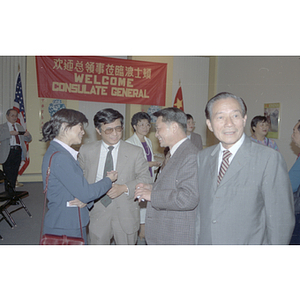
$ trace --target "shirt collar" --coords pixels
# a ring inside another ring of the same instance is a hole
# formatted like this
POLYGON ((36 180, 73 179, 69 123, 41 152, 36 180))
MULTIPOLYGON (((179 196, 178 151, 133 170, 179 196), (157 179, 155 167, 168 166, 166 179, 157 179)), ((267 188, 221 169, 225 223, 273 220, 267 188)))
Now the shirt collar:
POLYGON ((176 143, 170 150, 170 153, 172 157, 173 155, 178 148, 187 138, 187 137, 183 139, 176 143))
MULTIPOLYGON (((106 144, 103 140, 102 143, 102 144, 107 151, 109 150, 108 147, 111 146, 111 145, 106 144)), ((113 145, 112 146, 115 148, 112 150, 118 149, 118 148, 120 144, 120 140, 117 144, 113 145)))
POLYGON ((63 142, 59 140, 56 138, 54 138, 53 141, 57 142, 59 144, 63 147, 72 155, 75 160, 77 160, 78 155, 78 151, 74 150, 74 149, 63 142))
POLYGON ((244 141, 245 137, 245 134, 243 133, 242 137, 232 146, 228 149, 225 149, 222 145, 220 141, 220 151, 223 152, 224 150, 228 150, 232 153, 232 157, 236 154, 239 149, 244 141))

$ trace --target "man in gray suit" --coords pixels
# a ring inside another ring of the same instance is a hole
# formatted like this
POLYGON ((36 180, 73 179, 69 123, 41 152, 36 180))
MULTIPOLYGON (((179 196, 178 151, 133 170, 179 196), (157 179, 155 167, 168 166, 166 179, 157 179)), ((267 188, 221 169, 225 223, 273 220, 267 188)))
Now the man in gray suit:
MULTIPOLYGON (((16 123, 18 118, 18 112, 14 109, 9 109, 6 114, 7 122, 0 125, 0 163, 3 164, 3 169, 13 189, 15 186, 21 161, 25 160, 27 151, 26 146, 24 141, 31 142, 32 138, 31 134, 23 128, 20 124, 16 123)), ((9 189, 9 185, 5 181, 5 190, 8 192, 13 192, 9 189)))
POLYGON ((225 92, 216 95, 208 102, 205 110, 206 116, 206 124, 220 142, 218 145, 207 148, 198 153, 199 190, 200 196, 200 203, 197 210, 196 244, 226 244, 230 245, 245 244, 289 244, 294 225, 293 195, 285 161, 278 151, 252 141, 244 134, 244 130, 247 118, 247 108, 242 98, 225 92))
POLYGON ((113 170, 118 171, 118 178, 106 195, 106 201, 102 198, 95 202, 93 207, 90 212, 90 223, 89 228, 90 244, 110 244, 111 237, 114 237, 115 243, 124 245, 127 244, 134 245, 137 240, 137 234, 140 222, 140 209, 138 203, 134 201, 134 192, 136 184, 140 182, 149 183, 152 181, 150 176, 148 163, 144 156, 143 151, 140 147, 132 145, 121 140, 123 128, 123 116, 117 111, 109 108, 98 111, 94 117, 94 124, 97 132, 103 139, 92 143, 82 145, 79 151, 79 155, 78 160, 86 178, 89 183, 93 183, 98 181, 103 178, 107 155, 111 150, 111 154, 113 165, 113 170))
POLYGON ((145 226, 145 238, 148 245, 176 244, 180 245, 187 244, 194 244, 195 228, 196 208, 199 202, 197 179, 197 161, 196 161, 198 150, 186 136, 187 118, 184 112, 177 108, 170 107, 159 111, 153 114, 157 117, 156 126, 156 136, 159 141, 161 147, 169 147, 171 156, 154 184, 137 184, 135 195, 140 201, 147 200, 147 206, 145 226))

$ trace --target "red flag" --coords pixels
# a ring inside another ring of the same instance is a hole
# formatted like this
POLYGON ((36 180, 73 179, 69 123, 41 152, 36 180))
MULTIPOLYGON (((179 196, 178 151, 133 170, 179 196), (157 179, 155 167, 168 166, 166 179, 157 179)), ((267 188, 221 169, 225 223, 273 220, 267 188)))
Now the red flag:
POLYGON ((175 98, 174 102, 173 107, 176 107, 182 110, 183 111, 184 111, 183 100, 182 90, 180 86, 179 88, 175 97, 175 98))
MULTIPOLYGON (((26 132, 26 117, 24 105, 22 88, 20 71, 18 74, 17 80, 15 96, 13 109, 14 109, 18 112, 18 116, 17 123, 18 123, 23 126, 26 132)), ((29 164, 30 161, 29 156, 29 143, 25 141, 26 148, 27 150, 26 160, 21 162, 18 174, 21 176, 29 164)))

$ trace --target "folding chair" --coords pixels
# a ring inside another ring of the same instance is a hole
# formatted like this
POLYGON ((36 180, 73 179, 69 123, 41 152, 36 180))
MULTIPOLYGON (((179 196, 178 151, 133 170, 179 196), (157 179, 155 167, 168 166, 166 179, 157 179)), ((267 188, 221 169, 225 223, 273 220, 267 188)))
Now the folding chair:
POLYGON ((0 193, 0 212, 3 217, 6 221, 11 227, 12 228, 17 225, 13 218, 11 214, 19 210, 20 209, 24 208, 29 217, 33 217, 32 216, 22 199, 29 196, 29 193, 26 191, 16 191, 15 189, 7 179, 6 175, 1 169, 0 171, 0 180, 6 180, 8 185, 9 189, 11 192, 9 193, 6 191, 0 193), (8 210, 8 206, 9 207, 13 205, 17 205, 21 203, 21 207, 11 211, 8 210))

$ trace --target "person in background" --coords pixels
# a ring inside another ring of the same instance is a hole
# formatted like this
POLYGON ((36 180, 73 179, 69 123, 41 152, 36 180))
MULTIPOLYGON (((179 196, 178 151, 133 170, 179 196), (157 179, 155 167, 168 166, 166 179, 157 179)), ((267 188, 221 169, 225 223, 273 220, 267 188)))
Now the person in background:
MULTIPOLYGON (((13 189, 16 185, 16 182, 21 161, 26 159, 27 152, 25 142, 31 142, 32 138, 31 134, 23 128, 20 124, 16 123, 18 118, 18 112, 14 109, 9 109, 6 113, 7 122, 0 125, 0 162, 3 166, 3 170, 7 177, 13 189)), ((12 193, 8 185, 6 180, 5 183, 5 192, 12 193)))
POLYGON ((134 191, 135 187, 138 182, 150 183, 152 181, 150 176, 148 163, 141 148, 122 141, 123 123, 123 115, 119 112, 110 108, 108 108, 98 111, 94 117, 94 122, 95 128, 102 140, 87 144, 82 145, 79 151, 79 160, 85 176, 89 183, 95 182, 103 177, 103 171, 107 162, 110 161, 111 167, 118 172, 118 179, 104 197, 95 201, 94 206, 90 212, 90 222, 89 229, 90 243, 94 244, 107 245, 111 244, 112 237, 117 245, 132 245, 136 244, 140 221, 140 210, 138 202, 134 200, 134 191))
POLYGON ((46 186, 46 179, 50 158, 54 154, 51 162, 47 193, 48 203, 48 210, 45 216, 44 223, 44 234, 64 235, 72 237, 81 237, 81 233, 77 206, 81 208, 81 218, 83 233, 83 238, 87 244, 87 239, 86 228, 89 222, 89 213, 88 208, 92 206, 94 200, 98 198, 104 194, 112 187, 112 183, 117 179, 117 172, 114 171, 107 173, 107 177, 90 185, 84 177, 83 172, 77 160, 78 152, 73 149, 71 145, 77 145, 81 143, 84 132, 83 125, 89 122, 83 113, 70 109, 61 109, 53 115, 50 121, 46 122, 42 129, 43 138, 42 141, 50 141, 50 145, 44 156, 42 166, 42 172, 44 187, 46 186))
POLYGON ((196 159, 199 149, 186 137, 186 128, 187 118, 184 112, 177 108, 172 107, 166 108, 152 114, 157 117, 156 124, 156 135, 161 147, 169 147, 171 156, 153 184, 147 184, 139 183, 136 187, 135 196, 140 201, 144 200, 148 201, 147 206, 145 228, 145 237, 148 245, 183 245, 194 244, 196 209, 199 202, 199 197, 197 181, 197 163, 196 159))
MULTIPOLYGON (((300 164, 299 153, 297 158, 295 162, 289 171, 289 176, 291 183, 293 192, 296 193, 300 185, 300 164)), ((291 240, 290 244, 300 244, 300 213, 295 213, 295 215, 296 221, 294 231, 291 240)), ((294 125, 293 132, 291 138, 292 138, 292 142, 299 148, 300 148, 300 120, 298 120, 298 121, 295 126, 294 125)))
MULTIPOLYGON (((149 166, 149 170, 151 178, 154 179, 154 171, 159 167, 161 163, 157 161, 155 161, 152 148, 152 143, 150 139, 145 136, 150 132, 151 124, 151 117, 147 113, 143 112, 139 112, 134 114, 131 120, 131 124, 134 131, 134 134, 130 138, 125 141, 129 143, 140 147, 143 149, 144 157, 148 162, 149 166)), ((147 202, 140 202, 140 224, 139 237, 142 241, 145 237, 145 222, 146 208, 147 202)))
POLYGON ((187 136, 196 147, 200 150, 204 149, 203 148, 202 142, 202 138, 201 135, 198 134, 193 132, 195 128, 195 123, 193 118, 191 114, 186 114, 187 116, 187 136))
POLYGON ((247 108, 242 98, 230 93, 224 92, 218 94, 208 101, 205 111, 207 127, 221 143, 207 148, 198 153, 199 194, 201 200, 198 208, 196 232, 196 244, 230 245, 247 244, 289 244, 295 224, 293 195, 285 161, 280 153, 253 141, 245 135, 244 130, 247 118, 247 108))
POLYGON ((268 133, 270 125, 265 116, 256 116, 252 119, 251 123, 251 127, 252 133, 251 137, 250 137, 253 141, 272 148, 278 151, 279 151, 279 149, 275 141, 266 137, 268 133))

